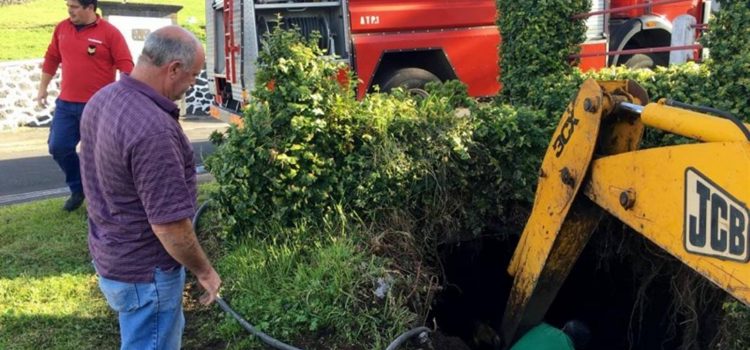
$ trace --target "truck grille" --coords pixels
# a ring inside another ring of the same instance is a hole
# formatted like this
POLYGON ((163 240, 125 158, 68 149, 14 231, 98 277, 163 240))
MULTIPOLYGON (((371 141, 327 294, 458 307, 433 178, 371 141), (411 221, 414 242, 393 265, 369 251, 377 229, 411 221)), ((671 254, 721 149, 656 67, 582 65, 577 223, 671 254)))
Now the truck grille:
MULTIPOLYGON (((306 16, 304 17, 283 17, 281 20, 281 28, 286 29, 297 28, 304 38, 309 39, 312 33, 317 31, 320 35, 318 46, 328 53, 331 48, 331 36, 330 27, 325 17, 314 17, 306 16)), ((275 18, 271 19, 267 18, 259 18, 258 23, 258 29, 259 39, 262 39, 265 34, 274 30, 279 27, 279 21, 275 18)))

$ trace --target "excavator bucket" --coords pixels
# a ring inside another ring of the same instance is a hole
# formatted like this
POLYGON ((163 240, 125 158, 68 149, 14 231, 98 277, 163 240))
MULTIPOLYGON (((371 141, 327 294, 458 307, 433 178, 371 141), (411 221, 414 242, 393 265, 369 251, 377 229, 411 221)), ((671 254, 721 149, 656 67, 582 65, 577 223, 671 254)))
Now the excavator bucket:
POLYGON ((618 100, 644 104, 648 97, 638 85, 628 81, 598 83, 593 80, 587 80, 566 110, 553 136, 542 163, 533 209, 508 269, 514 280, 504 315, 501 334, 507 348, 523 333, 540 322, 601 218, 603 211, 583 196, 578 196, 595 152, 616 153, 637 148, 644 127, 636 120, 622 118, 614 109, 618 100), (606 138, 600 143, 599 136, 601 132, 618 134, 618 138, 606 138))

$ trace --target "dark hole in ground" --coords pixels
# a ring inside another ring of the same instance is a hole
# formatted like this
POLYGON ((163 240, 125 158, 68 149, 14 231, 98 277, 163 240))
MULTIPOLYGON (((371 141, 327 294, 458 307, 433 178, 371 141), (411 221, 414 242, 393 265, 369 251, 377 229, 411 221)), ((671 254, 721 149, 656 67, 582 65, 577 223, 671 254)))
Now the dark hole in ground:
MULTIPOLYGON (((633 259, 608 259, 603 269, 596 250, 602 248, 592 240, 582 254, 562 288, 546 316, 545 321, 559 328, 567 321, 574 319, 585 322, 592 330, 592 339, 587 349, 656 349, 671 350, 680 348, 682 339, 679 323, 685 319, 671 319, 673 300, 670 276, 659 276, 651 281, 646 290, 645 306, 639 309, 640 314, 633 312, 641 282, 640 278, 633 272, 633 259)), ((430 315, 434 320, 442 337, 458 337, 472 350, 496 349, 502 315, 512 281, 505 271, 517 243, 518 237, 505 238, 495 235, 442 247, 440 252, 446 280, 444 289, 437 297, 430 315)), ((595 236, 606 233, 597 231, 595 236)), ((440 344, 436 344, 436 349, 441 349, 440 344)))
MULTIPOLYGON (((444 289, 438 296, 431 312, 438 326, 438 330, 448 336, 458 337, 472 349, 493 349, 499 339, 496 332, 500 327, 502 315, 512 282, 506 271, 507 266, 517 243, 517 237, 513 236, 491 236, 441 247, 440 253, 445 276, 444 289)), ((440 348, 440 344, 436 344, 436 348, 440 348)))
POLYGON ((632 261, 628 260, 609 259, 607 263, 608 269, 597 268, 600 261, 594 251, 599 246, 589 243, 560 290, 546 317, 548 323, 561 327, 567 320, 576 319, 582 321, 589 326, 593 337, 589 349, 611 349, 615 350, 640 349, 678 349, 679 339, 669 334, 671 301, 670 280, 663 278, 655 278, 647 288, 647 307, 640 309, 640 315, 631 320, 640 285, 638 277, 633 274, 632 261))

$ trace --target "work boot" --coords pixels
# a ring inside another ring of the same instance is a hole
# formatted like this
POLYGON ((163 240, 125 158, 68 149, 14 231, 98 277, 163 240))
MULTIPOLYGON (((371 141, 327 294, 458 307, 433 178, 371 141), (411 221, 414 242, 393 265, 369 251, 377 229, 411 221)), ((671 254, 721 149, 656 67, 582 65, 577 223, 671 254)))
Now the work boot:
POLYGON ((71 212, 75 210, 81 206, 85 198, 84 193, 82 192, 75 192, 71 194, 71 195, 67 200, 62 208, 66 211, 71 212))

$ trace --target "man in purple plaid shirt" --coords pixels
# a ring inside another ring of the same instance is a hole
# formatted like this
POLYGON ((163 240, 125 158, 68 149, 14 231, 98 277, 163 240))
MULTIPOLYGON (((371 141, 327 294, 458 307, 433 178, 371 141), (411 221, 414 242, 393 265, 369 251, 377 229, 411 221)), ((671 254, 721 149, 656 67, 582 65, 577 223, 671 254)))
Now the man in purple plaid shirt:
POLYGON ((119 315, 122 349, 179 349, 185 321, 182 309, 182 297, 185 281, 185 267, 193 272, 206 292, 201 298, 202 304, 211 304, 216 298, 222 281, 199 244, 191 223, 196 204, 196 177, 192 147, 178 122, 179 110, 174 101, 180 99, 201 72, 205 58, 202 45, 192 34, 177 26, 168 26, 153 32, 146 38, 143 51, 131 75, 123 75, 119 81, 109 85, 95 94, 85 107, 81 122, 81 165, 84 193, 88 199, 89 247, 99 279, 99 285, 109 304, 119 315))

